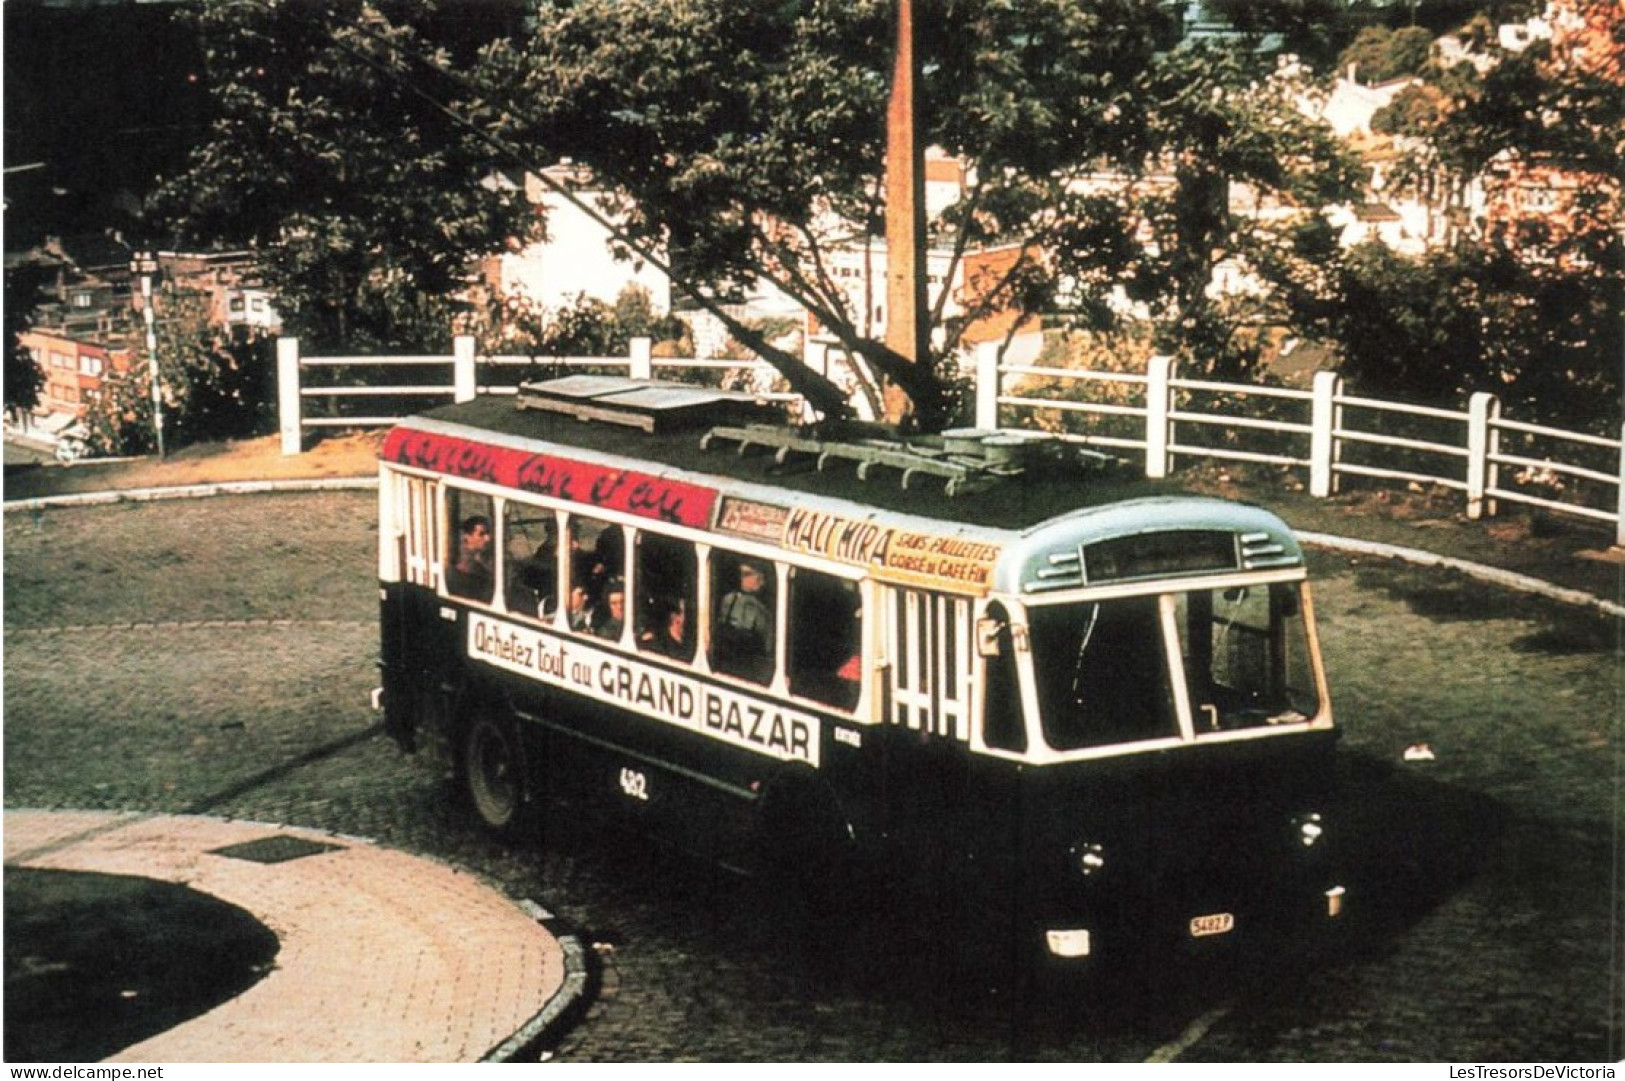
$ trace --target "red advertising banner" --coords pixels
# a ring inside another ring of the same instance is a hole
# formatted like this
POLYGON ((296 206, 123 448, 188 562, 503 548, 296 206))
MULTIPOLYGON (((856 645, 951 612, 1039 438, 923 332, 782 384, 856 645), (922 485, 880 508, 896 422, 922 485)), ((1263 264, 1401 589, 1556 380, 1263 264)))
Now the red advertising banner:
POLYGON ((387 436, 380 456, 386 461, 601 508, 692 527, 707 528, 718 492, 703 486, 667 480, 652 475, 584 463, 555 456, 496 446, 458 437, 398 428, 387 436))

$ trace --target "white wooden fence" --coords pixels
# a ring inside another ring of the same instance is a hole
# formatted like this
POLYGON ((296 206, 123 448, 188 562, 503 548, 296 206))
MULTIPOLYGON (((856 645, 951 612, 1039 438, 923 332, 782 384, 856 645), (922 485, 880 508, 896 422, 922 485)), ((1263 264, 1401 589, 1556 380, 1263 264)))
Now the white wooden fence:
MULTIPOLYGON (((995 348, 985 346, 975 359, 976 426, 987 430, 1044 428, 1089 445, 1139 452, 1148 477, 1167 477, 1180 461, 1223 460, 1274 465, 1306 473, 1311 495, 1332 496, 1350 476, 1459 491, 1470 519, 1496 514, 1502 502, 1613 524, 1616 544, 1625 545, 1625 429, 1614 439, 1504 419, 1496 396, 1477 392, 1460 412, 1350 395, 1337 373, 1318 371, 1307 389, 1182 378, 1170 358, 1153 357, 1144 373, 1088 371, 1002 363, 995 348)), ((635 378, 653 378, 659 369, 744 369, 770 376, 773 371, 765 362, 652 357, 648 339, 636 339, 627 357, 478 356, 473 339, 459 337, 450 356, 304 357, 295 338, 278 342, 279 411, 283 454, 300 454, 307 430, 388 425, 414 408, 399 408, 404 400, 428 405, 471 400, 479 394, 514 394, 521 372, 535 368, 619 370, 635 378), (354 380, 347 384, 307 379, 307 372, 397 368, 439 369, 442 381, 390 383, 354 380), (346 400, 376 401, 397 407, 371 415, 347 413, 346 400), (327 408, 313 411, 305 404, 325 400, 327 408)))

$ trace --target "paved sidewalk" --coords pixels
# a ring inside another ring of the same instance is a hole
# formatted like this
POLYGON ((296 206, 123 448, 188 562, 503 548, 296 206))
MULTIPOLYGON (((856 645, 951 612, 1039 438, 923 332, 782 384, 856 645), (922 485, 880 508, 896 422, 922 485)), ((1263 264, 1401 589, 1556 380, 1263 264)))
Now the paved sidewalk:
POLYGON ((566 947, 527 910, 465 871, 349 838, 315 831, 206 818, 82 812, 7 811, 4 815, 4 863, 14 866, 132 875, 179 883, 245 909, 276 933, 281 946, 272 972, 236 999, 113 1056, 112 1062, 464 1062, 507 1057, 538 1034, 576 991, 566 947))

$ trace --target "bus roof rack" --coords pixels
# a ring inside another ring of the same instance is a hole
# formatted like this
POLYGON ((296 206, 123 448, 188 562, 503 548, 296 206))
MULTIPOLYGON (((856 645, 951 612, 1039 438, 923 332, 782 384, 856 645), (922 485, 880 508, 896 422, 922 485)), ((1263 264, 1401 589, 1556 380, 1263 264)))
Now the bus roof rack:
POLYGON ((706 427, 722 423, 746 423, 765 420, 774 415, 773 407, 752 395, 715 389, 634 379, 622 376, 577 375, 520 384, 516 408, 566 414, 582 420, 622 425, 651 433, 706 427))
POLYGON ((821 472, 833 461, 855 462, 858 479, 866 481, 876 466, 900 471, 904 490, 917 475, 944 478, 947 496, 980 490, 1007 478, 1019 477, 1036 468, 1058 469, 1076 474, 1113 472, 1124 464, 1116 457, 1084 449, 1047 433, 1005 432, 969 428, 948 430, 936 436, 903 437, 866 426, 817 430, 754 423, 741 426, 716 426, 701 439, 702 450, 723 442, 736 444, 741 457, 756 449, 772 450, 777 466, 811 465, 821 472))

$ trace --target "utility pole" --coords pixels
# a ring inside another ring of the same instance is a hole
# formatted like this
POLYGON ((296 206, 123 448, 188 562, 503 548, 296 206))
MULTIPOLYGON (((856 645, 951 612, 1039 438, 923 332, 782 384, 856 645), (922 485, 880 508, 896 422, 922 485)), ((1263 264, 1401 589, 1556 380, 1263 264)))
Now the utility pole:
POLYGON ((158 457, 165 458, 164 424, 160 374, 156 340, 153 277, 158 269, 157 259, 151 251, 139 251, 134 254, 131 264, 131 272, 139 276, 142 299, 142 311, 145 333, 145 342, 149 365, 152 411, 158 457))
MULTIPOLYGON (((887 120, 886 189, 886 278, 885 345, 912 364, 928 363, 929 352, 923 147, 920 142, 915 86, 919 71, 912 0, 896 0, 896 45, 887 120)), ((895 424, 904 420, 911 406, 907 394, 889 381, 882 392, 887 421, 895 424)))

